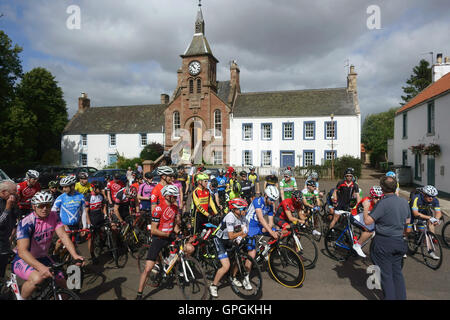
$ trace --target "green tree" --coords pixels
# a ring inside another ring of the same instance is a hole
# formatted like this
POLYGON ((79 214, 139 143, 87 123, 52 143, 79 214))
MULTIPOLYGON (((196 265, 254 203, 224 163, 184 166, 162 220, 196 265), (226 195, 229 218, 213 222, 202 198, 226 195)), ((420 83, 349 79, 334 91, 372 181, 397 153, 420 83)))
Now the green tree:
POLYGON ((367 151, 371 152, 371 165, 374 166, 377 162, 386 161, 387 145, 387 140, 393 138, 394 132, 394 119, 397 108, 392 108, 385 112, 370 115, 365 118, 362 128, 361 139, 367 151))
POLYGON ((151 160, 153 161, 163 154, 164 150, 164 148, 161 144, 154 142, 144 147, 140 154, 140 158, 143 160, 151 160))
POLYGON ((413 67, 413 73, 410 77, 406 82, 408 86, 402 87, 403 90, 406 95, 401 97, 403 101, 401 105, 405 104, 428 86, 432 81, 432 70, 429 66, 429 62, 423 59, 421 59, 418 66, 413 67))
POLYGON ((44 68, 35 68, 25 74, 21 82, 17 87, 17 97, 22 101, 27 108, 27 111, 35 115, 37 119, 37 131, 38 147, 36 157, 40 161, 47 152, 52 149, 60 150, 61 146, 61 134, 68 121, 68 117, 66 103, 63 97, 63 91, 58 85, 53 75, 49 71, 44 68))

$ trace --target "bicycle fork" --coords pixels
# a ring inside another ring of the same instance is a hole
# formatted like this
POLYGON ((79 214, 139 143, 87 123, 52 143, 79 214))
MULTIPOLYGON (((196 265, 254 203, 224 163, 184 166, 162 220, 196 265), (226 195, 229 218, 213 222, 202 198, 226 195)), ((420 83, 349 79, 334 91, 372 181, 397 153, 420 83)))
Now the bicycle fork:
POLYGON ((301 244, 300 240, 296 233, 296 232, 291 233, 293 234, 293 237, 297 248, 300 253, 303 249, 302 245, 301 244))
POLYGON ((12 289, 15 295, 17 300, 24 300, 21 295, 20 292, 16 277, 17 276, 13 273, 11 273, 11 276, 10 281, 7 281, 7 287, 12 289))

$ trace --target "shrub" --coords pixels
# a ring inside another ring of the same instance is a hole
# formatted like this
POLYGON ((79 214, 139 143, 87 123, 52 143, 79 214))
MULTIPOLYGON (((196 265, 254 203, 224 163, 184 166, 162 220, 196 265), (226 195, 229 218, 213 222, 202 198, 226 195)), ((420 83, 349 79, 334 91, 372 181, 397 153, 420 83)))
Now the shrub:
POLYGON ((153 143, 146 145, 140 154, 140 159, 145 160, 151 160, 153 161, 163 154, 164 150, 164 148, 161 144, 154 142, 153 143))

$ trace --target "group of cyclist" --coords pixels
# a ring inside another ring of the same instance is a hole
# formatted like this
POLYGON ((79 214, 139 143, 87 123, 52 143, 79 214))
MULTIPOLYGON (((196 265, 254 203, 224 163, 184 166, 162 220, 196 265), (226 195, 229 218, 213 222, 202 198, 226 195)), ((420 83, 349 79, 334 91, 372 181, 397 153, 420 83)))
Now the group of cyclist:
MULTIPOLYGON (((107 217, 125 225, 127 218, 140 211, 151 216, 151 243, 148 250, 145 269, 140 277, 137 299, 141 299, 146 280, 156 263, 161 250, 169 245, 180 233, 181 221, 188 216, 190 235, 199 235, 206 223, 213 220, 221 229, 214 240, 221 266, 209 288, 211 296, 218 297, 218 284, 230 267, 227 251, 233 244, 247 237, 251 239, 257 234, 266 234, 276 239, 294 223, 305 224, 314 210, 326 209, 330 218, 329 227, 332 233, 342 211, 351 211, 353 223, 362 229, 360 239, 354 239, 353 249, 362 257, 366 257, 360 246, 374 233, 374 225, 364 224, 364 213, 370 212, 384 194, 379 186, 370 187, 369 195, 363 198, 353 168, 346 169, 342 180, 325 195, 319 188, 319 175, 313 171, 306 180, 304 186, 298 187, 291 168, 282 171, 283 176, 280 182, 275 171, 265 178, 261 193, 259 177, 255 167, 250 167, 250 172, 242 171, 238 174, 233 168, 219 169, 216 178, 204 167, 192 167, 188 174, 182 165, 175 170, 167 166, 156 168, 160 181, 154 185, 152 173, 148 172, 142 175, 136 171, 133 175, 134 180, 125 184, 118 174, 107 178, 106 186, 96 182, 90 185, 87 172, 81 172, 78 177, 71 175, 49 183, 49 191, 43 191, 38 181, 39 173, 33 169, 27 172, 25 181, 12 188, 10 184, 2 183, 0 191, 0 236, 0 241, 5 242, 5 233, 11 235, 16 227, 17 252, 12 265, 12 271, 25 281, 21 295, 27 299, 39 283, 51 275, 49 267, 53 262, 48 251, 55 233, 75 260, 86 260, 76 252, 76 248, 65 231, 82 229, 96 230, 104 224, 107 217), (18 222, 4 233, 5 211, 18 222)), ((440 221, 441 216, 436 187, 424 186, 410 199, 412 216, 428 223, 431 231, 440 221), (428 215, 430 205, 435 212, 435 217, 428 215)), ((236 286, 251 290, 251 284, 246 278, 242 283, 232 276, 231 280, 236 286)), ((92 237, 88 238, 88 246, 93 264, 99 262, 94 253, 92 237)), ((248 254, 253 258, 256 254, 255 242, 251 240, 247 244, 248 254)), ((194 246, 188 243, 185 249, 188 255, 195 250, 194 246)), ((0 277, 4 276, 4 259, 0 259, 0 277)), ((316 230, 313 225, 313 234, 320 234, 324 230, 316 230)), ((0 243, 1 253, 5 252, 5 245, 0 243)), ((389 171, 386 175, 395 177, 395 173, 389 171)), ((80 242, 82 235, 76 238, 80 242)))

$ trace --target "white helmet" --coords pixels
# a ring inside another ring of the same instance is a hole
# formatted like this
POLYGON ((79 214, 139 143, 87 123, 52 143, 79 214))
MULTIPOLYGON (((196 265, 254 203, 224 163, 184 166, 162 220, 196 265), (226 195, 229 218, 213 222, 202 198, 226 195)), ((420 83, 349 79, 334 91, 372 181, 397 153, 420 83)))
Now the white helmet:
POLYGON ((422 192, 427 195, 431 197, 436 197, 438 195, 438 191, 437 190, 434 186, 430 185, 429 185, 422 187, 422 192))
POLYGON ((164 197, 167 196, 179 196, 179 189, 174 185, 166 185, 166 186, 162 188, 161 193, 164 197))
POLYGON ((26 178, 29 179, 33 178, 38 179, 39 177, 39 172, 35 170, 28 170, 26 174, 26 178))
POLYGON ((54 199, 51 193, 47 192, 43 191, 45 192, 37 192, 33 197, 31 200, 31 202, 33 205, 37 205, 47 203, 52 203, 54 199))
POLYGON ((283 174, 285 175, 283 176, 287 176, 291 177, 292 175, 292 174, 291 170, 285 169, 287 170, 284 170, 283 174))
POLYGON ((72 175, 70 175, 65 177, 60 180, 60 186, 62 187, 66 186, 70 186, 76 183, 76 177, 72 175))
POLYGON ((158 167, 157 172, 157 173, 159 176, 166 175, 173 175, 174 173, 173 169, 167 166, 160 166, 162 167, 158 167))
POLYGON ((310 178, 314 179, 318 179, 319 177, 318 173, 314 171, 312 172, 311 173, 310 178))
POLYGON ((275 201, 279 199, 279 195, 280 195, 278 190, 275 186, 271 185, 268 185, 265 190, 265 194, 270 200, 275 201))

